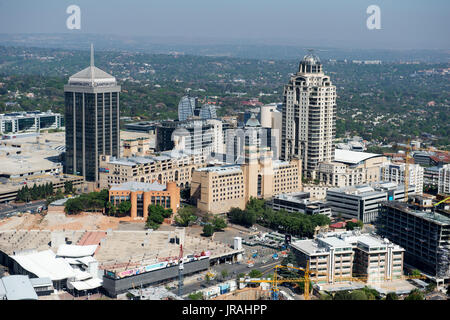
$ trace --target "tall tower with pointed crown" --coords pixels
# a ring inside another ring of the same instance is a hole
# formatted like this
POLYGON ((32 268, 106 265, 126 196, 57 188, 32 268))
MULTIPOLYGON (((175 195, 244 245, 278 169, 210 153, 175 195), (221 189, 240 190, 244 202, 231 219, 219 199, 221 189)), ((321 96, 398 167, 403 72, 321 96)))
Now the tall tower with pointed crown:
POLYGON ((282 159, 287 160, 293 158, 297 158, 302 160, 304 176, 314 178, 314 173, 319 163, 333 160, 335 148, 333 142, 336 131, 336 88, 332 83, 329 77, 323 71, 323 67, 318 56, 311 52, 300 61, 298 73, 292 75, 289 82, 284 88, 284 103, 282 117, 282 159))
POLYGON ((108 155, 119 156, 120 133, 119 128, 119 95, 121 88, 117 83, 116 78, 94 66, 94 52, 93 47, 91 43, 91 53, 90 66, 73 75, 69 79, 68 84, 64 86, 65 104, 66 146, 65 173, 74 174, 84 176, 86 181, 97 181, 99 169, 98 164, 100 155, 108 155))

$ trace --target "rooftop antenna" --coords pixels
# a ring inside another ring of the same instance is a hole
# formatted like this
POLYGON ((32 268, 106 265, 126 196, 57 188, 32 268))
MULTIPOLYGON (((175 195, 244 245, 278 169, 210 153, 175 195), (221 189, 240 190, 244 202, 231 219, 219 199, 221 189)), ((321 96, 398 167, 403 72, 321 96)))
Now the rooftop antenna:
POLYGON ((91 49, 90 66, 91 78, 92 86, 94 83, 94 52, 93 43, 91 43, 91 49))

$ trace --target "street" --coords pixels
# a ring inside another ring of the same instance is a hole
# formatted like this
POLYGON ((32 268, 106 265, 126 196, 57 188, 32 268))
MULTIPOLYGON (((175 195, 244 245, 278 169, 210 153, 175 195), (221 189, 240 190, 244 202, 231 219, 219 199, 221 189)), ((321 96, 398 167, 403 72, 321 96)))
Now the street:
POLYGON ((9 216, 14 215, 17 211, 17 214, 21 212, 25 212, 29 210, 31 211, 33 210, 37 210, 37 208, 41 206, 45 206, 46 202, 46 200, 37 200, 29 203, 19 204, 11 203, 13 204, 4 204, 0 205, 0 219, 3 219, 8 217, 9 216))

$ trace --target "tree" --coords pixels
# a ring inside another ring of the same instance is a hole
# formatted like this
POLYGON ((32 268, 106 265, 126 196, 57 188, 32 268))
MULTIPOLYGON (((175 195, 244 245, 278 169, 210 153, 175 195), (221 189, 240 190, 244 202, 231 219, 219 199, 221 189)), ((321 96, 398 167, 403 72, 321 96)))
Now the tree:
POLYGON ((219 217, 215 217, 217 218, 214 218, 213 223, 212 222, 215 231, 220 231, 227 227, 227 225, 224 219, 219 217))
POLYGON ((214 227, 210 224, 205 224, 203 228, 203 235, 207 237, 211 237, 214 233, 214 227))
POLYGON ((434 283, 429 283, 426 288, 426 293, 430 293, 434 291, 436 288, 436 284, 434 283))
POLYGON ((254 269, 250 271, 249 274, 248 274, 250 278, 260 278, 262 276, 262 272, 256 269, 254 269))
POLYGON ((210 284, 211 278, 209 274, 206 274, 205 276, 205 280, 208 284, 209 282, 210 284))
POLYGON ((130 201, 121 201, 119 205, 118 210, 122 216, 128 214, 130 211, 132 206, 130 201))
POLYGON ((192 300, 202 300, 203 298, 203 293, 199 291, 199 292, 192 293, 188 295, 188 298, 192 300))
POLYGON ((170 217, 172 213, 172 209, 166 209, 160 205, 154 205, 152 204, 148 206, 148 216, 146 224, 146 227, 149 228, 156 230, 163 223, 164 219, 170 217))
POLYGON ((327 293, 324 293, 320 295, 320 300, 331 300, 333 299, 332 295, 331 295, 327 293))
POLYGON ((196 217, 194 213, 195 213, 195 208, 191 206, 184 206, 178 210, 177 214, 175 217, 175 222, 179 225, 183 227, 185 227, 189 226, 189 223, 195 221, 196 217))
POLYGON ((398 300, 398 295, 394 292, 389 292, 386 296, 386 300, 398 300))
POLYGON ((221 275, 223 279, 227 278, 228 276, 228 272, 225 268, 223 271, 222 269, 221 275))
POLYGON ((346 223, 346 230, 353 230, 355 228, 361 228, 359 229, 363 228, 364 225, 362 221, 358 220, 357 222, 349 221, 346 223))
POLYGON ((368 298, 364 291, 362 290, 355 290, 351 292, 349 298, 350 296, 350 300, 368 300, 368 298))
POLYGON ((424 300, 424 296, 422 292, 418 289, 413 289, 405 299, 406 300, 424 300))
POLYGON ((413 269, 411 274, 413 275, 411 276, 417 277, 421 276, 421 274, 420 270, 416 269, 413 269))
POLYGON ((74 189, 73 191, 73 185, 72 181, 66 181, 64 184, 64 189, 66 194, 68 194, 73 193, 74 189))
POLYGON ((339 291, 335 293, 333 297, 333 300, 350 300, 350 295, 348 291, 339 291))

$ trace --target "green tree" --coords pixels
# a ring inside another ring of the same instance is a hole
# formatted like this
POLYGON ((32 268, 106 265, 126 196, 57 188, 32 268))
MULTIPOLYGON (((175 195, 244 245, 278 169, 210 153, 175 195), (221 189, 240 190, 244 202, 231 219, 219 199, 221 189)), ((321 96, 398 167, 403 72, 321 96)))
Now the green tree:
POLYGON ((228 272, 225 268, 223 271, 222 269, 221 275, 223 279, 227 278, 228 276, 228 272))
POLYGON ((188 223, 195 221, 196 217, 194 213, 195 213, 195 208, 191 206, 184 206, 178 210, 177 214, 175 217, 175 221, 179 226, 186 227, 190 224, 188 223))
POLYGON ((350 293, 347 291, 339 291, 335 293, 333 297, 333 300, 351 300, 350 297, 350 293))
POLYGON ((119 213, 123 216, 129 213, 131 209, 131 205, 132 206, 130 201, 123 201, 119 203, 118 209, 119 213))
POLYGON ((349 297, 351 298, 348 300, 368 300, 368 298, 366 294, 363 290, 355 290, 351 292, 349 297))
POLYGON ((192 293, 188 295, 188 298, 191 300, 203 300, 203 293, 199 291, 199 292, 192 293))
POLYGON ((66 181, 64 184, 64 189, 66 194, 74 193, 73 192, 73 185, 72 181, 66 181))
POLYGON ((227 226, 227 225, 224 219, 219 217, 215 217, 212 223, 215 231, 220 231, 226 228, 227 226))
POLYGON ((421 274, 420 270, 416 269, 413 269, 411 274, 413 275, 411 276, 417 277, 421 276, 421 274))
POLYGON ((251 270, 248 274, 250 278, 258 278, 262 277, 262 272, 256 269, 252 269, 254 270, 251 270))
POLYGON ((386 296, 386 300, 398 300, 398 295, 394 292, 389 292, 386 296))
POLYGON ((435 291, 436 287, 436 284, 434 283, 429 283, 426 288, 426 293, 430 293, 434 291, 435 291))
POLYGON ((154 205, 152 204, 148 206, 148 217, 146 223, 146 227, 149 228, 156 230, 163 223, 164 219, 164 218, 168 218, 170 217, 172 213, 172 209, 166 209, 160 205, 154 205))
POLYGON ((333 298, 333 296, 327 293, 322 293, 320 296, 320 300, 332 300, 333 298))
POLYGON ((424 300, 424 296, 422 292, 418 289, 413 289, 405 299, 406 300, 424 300))
POLYGON ((211 237, 214 233, 214 228, 211 224, 207 223, 209 224, 205 224, 203 228, 203 235, 207 237, 211 237))
POLYGON ((205 278, 206 283, 210 283, 211 279, 210 275, 208 273, 207 275, 206 273, 205 278))

